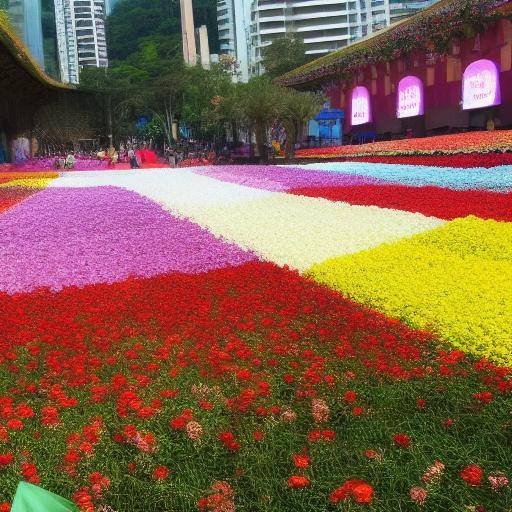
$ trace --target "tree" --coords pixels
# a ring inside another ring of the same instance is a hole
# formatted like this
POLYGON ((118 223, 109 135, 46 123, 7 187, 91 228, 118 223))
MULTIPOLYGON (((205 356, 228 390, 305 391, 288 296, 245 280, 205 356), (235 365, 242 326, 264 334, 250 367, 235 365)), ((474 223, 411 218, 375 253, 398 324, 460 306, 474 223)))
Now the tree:
POLYGON ((229 112, 226 107, 233 96, 235 87, 230 76, 221 65, 215 65, 209 70, 204 70, 199 66, 186 68, 186 81, 184 90, 182 120, 192 128, 197 137, 205 139, 217 139, 224 136, 226 125, 230 120, 229 112))
POLYGON ((267 76, 251 78, 247 84, 239 84, 237 88, 237 95, 239 103, 239 112, 246 125, 250 132, 255 134, 257 151, 259 156, 265 159, 266 155, 267 132, 270 126, 279 116, 281 109, 282 94, 282 89, 272 83, 267 76))
POLYGON ((321 94, 305 92, 300 92, 293 89, 286 89, 281 93, 283 94, 279 118, 285 128, 287 136, 285 149, 287 158, 293 156, 296 143, 302 136, 307 122, 315 117, 321 110, 325 101, 325 97, 321 94))
POLYGON ((268 46, 263 49, 262 56, 262 63, 265 69, 266 74, 272 79, 276 78, 284 74, 305 64, 311 60, 306 53, 306 47, 303 40, 295 37, 287 37, 277 38, 268 46))
POLYGON ((158 77, 153 83, 152 96, 153 96, 152 107, 154 118, 163 130, 167 144, 171 145, 173 141, 172 128, 182 107, 182 101, 186 78, 183 62, 181 60, 175 62, 173 66, 170 66, 168 72, 158 77))

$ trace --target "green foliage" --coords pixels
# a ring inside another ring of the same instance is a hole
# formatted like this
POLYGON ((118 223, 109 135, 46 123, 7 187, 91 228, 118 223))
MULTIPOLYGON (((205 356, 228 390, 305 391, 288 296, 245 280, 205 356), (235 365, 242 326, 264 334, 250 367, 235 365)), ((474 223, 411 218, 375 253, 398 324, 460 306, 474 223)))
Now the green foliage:
POLYGON ((267 74, 272 78, 276 78, 305 64, 312 59, 306 54, 306 47, 303 40, 295 37, 284 37, 275 40, 271 45, 263 48, 263 58, 262 63, 267 74))
MULTIPOLYGON (((114 10, 107 20, 107 30, 109 54, 111 60, 123 60, 134 54, 139 52, 141 42, 147 38, 152 38, 165 46, 171 42, 181 38, 180 4, 178 0, 124 0, 117 4, 114 10)), ((216 16, 216 0, 197 0, 193 3, 196 27, 205 24, 208 28, 211 51, 216 51, 218 47, 218 40, 216 16)))

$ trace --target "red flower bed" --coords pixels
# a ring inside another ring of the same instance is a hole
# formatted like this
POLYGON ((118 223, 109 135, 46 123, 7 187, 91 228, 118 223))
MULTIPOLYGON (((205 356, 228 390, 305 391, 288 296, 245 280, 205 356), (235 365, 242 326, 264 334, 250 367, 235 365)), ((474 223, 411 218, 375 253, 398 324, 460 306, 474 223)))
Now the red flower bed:
POLYGON ((346 156, 370 156, 409 155, 458 154, 488 153, 510 151, 512 144, 512 130, 504 130, 500 131, 482 131, 443 135, 420 138, 383 141, 359 145, 352 145, 325 147, 299 150, 295 153, 298 158, 332 158, 346 156))
POLYGON ((9 187, 0 187, 0 213, 8 209, 39 191, 39 190, 35 188, 9 187))
POLYGON ((359 205, 373 205, 381 207, 421 213, 425 215, 446 219, 451 219, 473 215, 486 219, 493 219, 501 221, 512 221, 512 193, 500 193, 478 190, 464 190, 460 191, 437 187, 411 187, 399 185, 361 185, 357 186, 293 189, 290 193, 312 197, 320 197, 334 201, 342 201, 359 205))
POLYGON ((489 168, 504 165, 512 165, 512 153, 474 153, 472 154, 444 155, 426 155, 418 156, 414 155, 398 156, 374 156, 335 158, 334 161, 349 161, 375 163, 382 163, 441 167, 472 168, 478 167, 489 168))
MULTIPOLYGON (((58 293, 43 290, 30 294, 0 297, 0 504, 11 500, 17 482, 21 477, 76 500, 82 511, 108 505, 117 510, 215 510, 221 501, 234 508, 237 503, 271 502, 273 510, 302 510, 306 498, 308 510, 329 510, 330 502, 380 503, 383 510, 392 510, 397 501, 409 503, 408 486, 397 496, 396 480, 414 485, 421 473, 409 469, 431 456, 461 469, 474 460, 467 460, 467 445, 476 446, 471 455, 498 471, 506 468, 507 440, 501 433, 510 423, 510 372, 483 361, 475 363, 458 351, 443 351, 431 336, 366 309, 297 274, 267 263, 253 263, 197 275, 176 274, 68 289, 58 293), (472 409, 475 393, 493 392, 494 400, 472 409), (448 414, 465 424, 455 435, 443 425, 448 414), (413 441, 410 451, 394 446, 396 432, 413 441), (431 397, 431 404, 419 410, 416 404, 419 396, 431 397), (370 458, 361 454, 366 450, 376 454, 370 458), (365 412, 355 415, 353 407, 359 407, 365 412)), ((432 510, 448 510, 467 485, 460 479, 432 498, 432 510)), ((488 504, 496 497, 483 494, 488 504)))

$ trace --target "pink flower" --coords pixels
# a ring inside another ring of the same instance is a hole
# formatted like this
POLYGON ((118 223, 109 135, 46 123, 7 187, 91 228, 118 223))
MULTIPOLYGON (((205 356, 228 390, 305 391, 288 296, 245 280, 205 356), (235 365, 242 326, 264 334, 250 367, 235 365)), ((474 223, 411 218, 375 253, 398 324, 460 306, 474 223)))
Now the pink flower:
POLYGON ((423 488, 418 486, 415 486, 410 489, 410 497, 413 502, 422 507, 425 503, 428 495, 428 491, 427 490, 423 488))

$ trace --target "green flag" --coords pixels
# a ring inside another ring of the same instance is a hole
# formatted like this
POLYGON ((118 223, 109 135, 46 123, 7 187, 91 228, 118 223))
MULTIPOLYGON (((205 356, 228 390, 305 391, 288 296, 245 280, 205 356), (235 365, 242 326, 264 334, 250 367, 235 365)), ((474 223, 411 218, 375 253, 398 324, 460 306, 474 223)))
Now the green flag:
POLYGON ((11 512, 79 512, 75 504, 59 496, 27 482, 20 482, 17 489, 11 509, 11 512))

